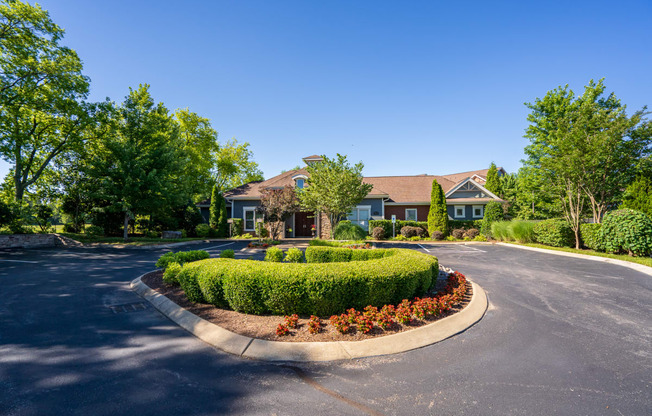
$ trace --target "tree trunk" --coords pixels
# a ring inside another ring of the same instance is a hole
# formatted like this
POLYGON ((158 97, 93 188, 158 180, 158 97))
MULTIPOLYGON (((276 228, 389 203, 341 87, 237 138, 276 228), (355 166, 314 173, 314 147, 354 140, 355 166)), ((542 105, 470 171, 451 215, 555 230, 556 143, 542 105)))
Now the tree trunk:
POLYGON ((580 249, 580 239, 579 226, 574 230, 575 234, 575 240, 576 244, 575 248, 578 249, 580 249))
POLYGON ((124 224, 123 235, 124 241, 128 241, 128 234, 129 216, 128 211, 125 211, 124 224))

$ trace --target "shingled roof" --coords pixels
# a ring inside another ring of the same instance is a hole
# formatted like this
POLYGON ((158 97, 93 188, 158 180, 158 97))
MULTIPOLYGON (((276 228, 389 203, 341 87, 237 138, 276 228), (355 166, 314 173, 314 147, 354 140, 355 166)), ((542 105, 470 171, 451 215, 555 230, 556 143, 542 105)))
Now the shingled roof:
MULTIPOLYGON (((369 193, 370 197, 379 197, 388 198, 389 202, 404 203, 410 203, 429 202, 432 185, 432 181, 436 180, 442 187, 445 193, 461 181, 476 175, 486 178, 488 169, 479 170, 441 176, 431 175, 363 177, 363 181, 373 185, 373 190, 369 193)), ((231 199, 251 199, 260 198, 262 190, 268 188, 280 188, 286 186, 294 186, 293 176, 302 175, 309 176, 307 170, 301 169, 288 171, 264 181, 249 183, 225 192, 223 197, 231 199)))

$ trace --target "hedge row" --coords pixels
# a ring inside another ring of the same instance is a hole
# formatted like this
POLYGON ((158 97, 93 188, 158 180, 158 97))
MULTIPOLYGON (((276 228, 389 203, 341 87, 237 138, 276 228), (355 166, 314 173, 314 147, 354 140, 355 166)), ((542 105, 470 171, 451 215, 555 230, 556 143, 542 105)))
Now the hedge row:
POLYGON ((181 265, 185 263, 190 262, 206 259, 210 257, 209 253, 203 250, 194 250, 192 251, 170 252, 166 253, 160 257, 156 263, 156 267, 166 269, 170 263, 177 263, 181 265))
MULTIPOLYGON (((402 228, 406 226, 419 227, 425 231, 425 235, 428 235, 428 226, 427 222, 423 221, 411 221, 397 220, 395 224, 395 229, 396 235, 399 235, 402 228)), ((381 227, 384 229, 386 238, 391 238, 393 229, 392 228, 392 220, 369 220, 369 232, 371 233, 375 227, 381 227)))
POLYGON ((379 306, 397 303, 404 299, 423 294, 433 286, 438 273, 438 261, 434 257, 411 250, 395 249, 358 250, 322 247, 309 247, 306 251, 306 257, 310 263, 279 263, 226 259, 209 259, 184 265, 177 277, 189 300, 196 302, 207 302, 223 308, 229 307, 237 311, 252 314, 299 314, 325 316, 341 313, 348 308, 362 308, 368 305, 379 306), (327 262, 317 263, 321 261, 343 261, 335 265, 327 262), (356 259, 347 263, 346 258, 356 259), (347 250, 352 254, 342 254, 347 250), (365 257, 370 260, 360 262, 365 257))

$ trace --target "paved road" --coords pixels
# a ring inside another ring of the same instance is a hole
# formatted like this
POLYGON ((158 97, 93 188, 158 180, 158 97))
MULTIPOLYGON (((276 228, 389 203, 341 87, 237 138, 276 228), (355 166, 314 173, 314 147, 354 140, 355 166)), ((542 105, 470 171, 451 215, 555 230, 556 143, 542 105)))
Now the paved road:
MULTIPOLYGON (((0 415, 168 415, 251 414, 330 415, 391 414, 400 415, 652 415, 652 278, 629 269, 603 263, 568 258, 498 246, 423 245, 443 263, 463 272, 487 290, 491 304, 485 318, 469 330, 439 344, 402 354, 334 363, 279 365, 240 359, 213 349, 172 324, 149 306, 140 311, 140 298, 128 289, 128 281, 152 268, 162 249, 117 249, 107 248, 0 252, 0 415), (114 312, 111 306, 133 304, 132 312, 114 312)), ((242 248, 242 242, 210 249, 214 255, 224 248, 242 248)))

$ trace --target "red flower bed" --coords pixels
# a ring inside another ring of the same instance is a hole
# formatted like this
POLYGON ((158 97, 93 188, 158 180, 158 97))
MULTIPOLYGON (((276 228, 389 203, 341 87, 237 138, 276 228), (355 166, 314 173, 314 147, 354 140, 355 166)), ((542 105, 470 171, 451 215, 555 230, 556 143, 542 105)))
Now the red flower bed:
MULTIPOLYGON (((454 272, 449 277, 444 289, 431 296, 420 298, 416 298, 412 301, 405 299, 398 305, 385 305, 380 309, 370 305, 361 312, 353 308, 347 310, 344 314, 331 316, 328 322, 343 334, 347 334, 353 327, 365 334, 371 332, 376 325, 384 330, 390 329, 396 322, 406 325, 436 317, 448 311, 455 305, 464 300, 468 289, 468 283, 464 275, 458 272, 454 272)), ((278 326, 276 335, 287 335, 290 328, 296 328, 299 318, 296 314, 285 318, 285 323, 278 326)), ((308 323, 309 333, 315 334, 321 331, 321 320, 315 316, 311 316, 308 323)))

